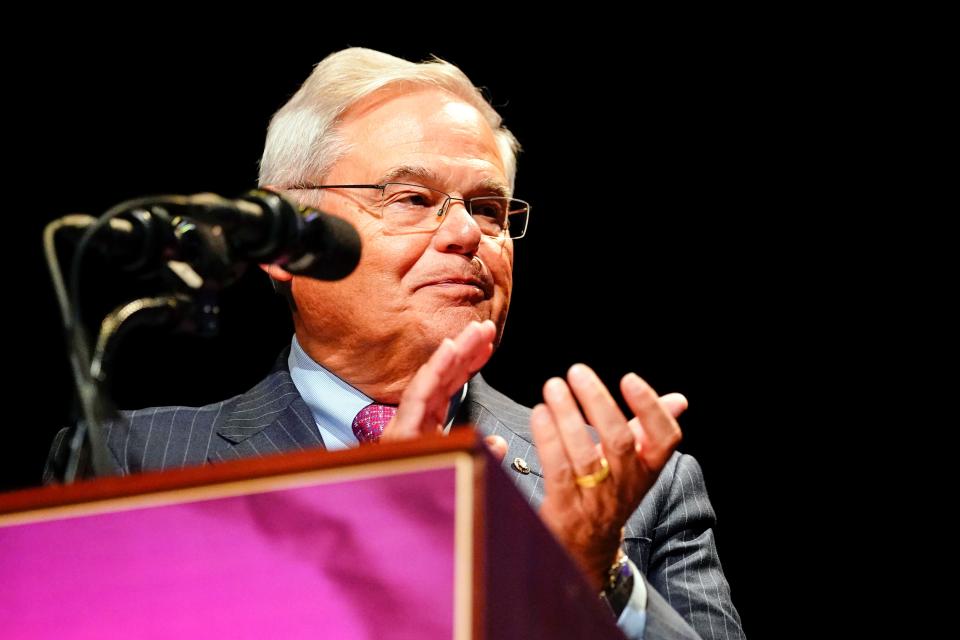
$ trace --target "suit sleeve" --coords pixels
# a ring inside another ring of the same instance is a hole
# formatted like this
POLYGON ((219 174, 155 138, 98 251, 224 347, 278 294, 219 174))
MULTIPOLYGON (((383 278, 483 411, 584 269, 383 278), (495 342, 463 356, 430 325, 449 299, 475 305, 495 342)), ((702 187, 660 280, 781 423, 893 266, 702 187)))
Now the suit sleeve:
MULTIPOLYGON (((75 431, 74 427, 67 427, 60 430, 55 436, 48 454, 42 477, 43 484, 50 484, 62 481, 67 463, 69 459, 71 444, 75 431)), ((92 465, 90 460, 89 447, 85 447, 81 455, 77 469, 77 478, 90 478, 94 477, 92 465)), ((122 475, 126 473, 124 466, 120 463, 112 449, 108 448, 107 462, 109 466, 108 475, 122 475)))
POLYGON ((644 637, 648 640, 680 638, 695 638, 729 640, 744 638, 739 616, 732 602, 729 585, 722 571, 714 538, 715 513, 708 498, 701 468, 694 458, 688 455, 681 455, 678 459, 666 498, 653 531, 646 579, 648 594, 644 637))
POLYGON ((57 432, 51 445, 47 458, 43 472, 42 479, 43 484, 51 484, 56 482, 63 477, 64 470, 69 454, 71 428, 63 428, 57 432))

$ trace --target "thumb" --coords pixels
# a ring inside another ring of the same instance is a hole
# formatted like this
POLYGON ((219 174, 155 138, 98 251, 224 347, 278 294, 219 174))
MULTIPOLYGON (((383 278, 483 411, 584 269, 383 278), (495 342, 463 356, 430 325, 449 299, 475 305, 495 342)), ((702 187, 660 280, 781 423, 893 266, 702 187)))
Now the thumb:
POLYGON ((685 396, 679 393, 669 393, 660 397, 659 401, 676 420, 688 407, 689 402, 685 396))
POLYGON ((508 447, 507 443, 503 437, 494 435, 484 437, 484 442, 490 451, 499 462, 502 462, 507 452, 508 447))

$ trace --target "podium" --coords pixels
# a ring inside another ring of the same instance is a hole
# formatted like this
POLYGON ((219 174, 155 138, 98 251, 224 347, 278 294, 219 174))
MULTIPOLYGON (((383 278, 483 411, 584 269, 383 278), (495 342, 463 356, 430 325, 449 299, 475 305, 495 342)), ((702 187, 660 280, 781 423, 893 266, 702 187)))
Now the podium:
POLYGON ((533 639, 544 638, 623 638, 610 613, 471 429, 457 429, 448 436, 334 452, 306 451, 165 472, 99 479, 67 486, 52 486, 0 495, 0 633, 5 638, 371 638, 533 639))

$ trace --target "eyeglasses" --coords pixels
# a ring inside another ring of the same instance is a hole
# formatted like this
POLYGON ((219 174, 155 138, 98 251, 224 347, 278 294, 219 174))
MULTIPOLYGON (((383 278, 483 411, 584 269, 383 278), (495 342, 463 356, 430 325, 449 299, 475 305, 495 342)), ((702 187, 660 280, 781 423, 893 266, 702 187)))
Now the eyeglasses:
POLYGON ((346 188, 375 189, 381 192, 378 206, 380 215, 387 229, 395 233, 404 233, 436 230, 441 224, 452 200, 461 201, 477 223, 482 233, 490 237, 518 239, 525 235, 528 222, 530 206, 527 201, 501 196, 480 196, 466 199, 453 197, 448 194, 422 185, 390 182, 383 184, 302 185, 288 188, 297 190, 346 188))

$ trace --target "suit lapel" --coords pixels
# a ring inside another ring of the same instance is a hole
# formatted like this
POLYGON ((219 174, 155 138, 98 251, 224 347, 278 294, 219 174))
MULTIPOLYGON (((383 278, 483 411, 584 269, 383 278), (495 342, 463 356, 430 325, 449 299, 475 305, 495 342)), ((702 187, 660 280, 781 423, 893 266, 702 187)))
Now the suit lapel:
POLYGON ((508 449, 502 464, 503 471, 509 475, 523 495, 536 506, 542 500, 543 488, 541 464, 535 447, 529 425, 531 410, 513 401, 488 385, 481 375, 477 374, 470 381, 467 394, 455 420, 456 425, 473 425, 484 435, 499 435, 507 441, 508 449), (522 472, 525 466, 530 473, 522 472), (514 463, 519 458, 519 464, 514 463))
POLYGON ((324 446, 312 414, 297 390, 287 369, 285 352, 278 360, 277 365, 268 377, 248 392, 236 398, 214 428, 220 439, 218 446, 211 447, 208 457, 209 461, 221 461, 324 446))

